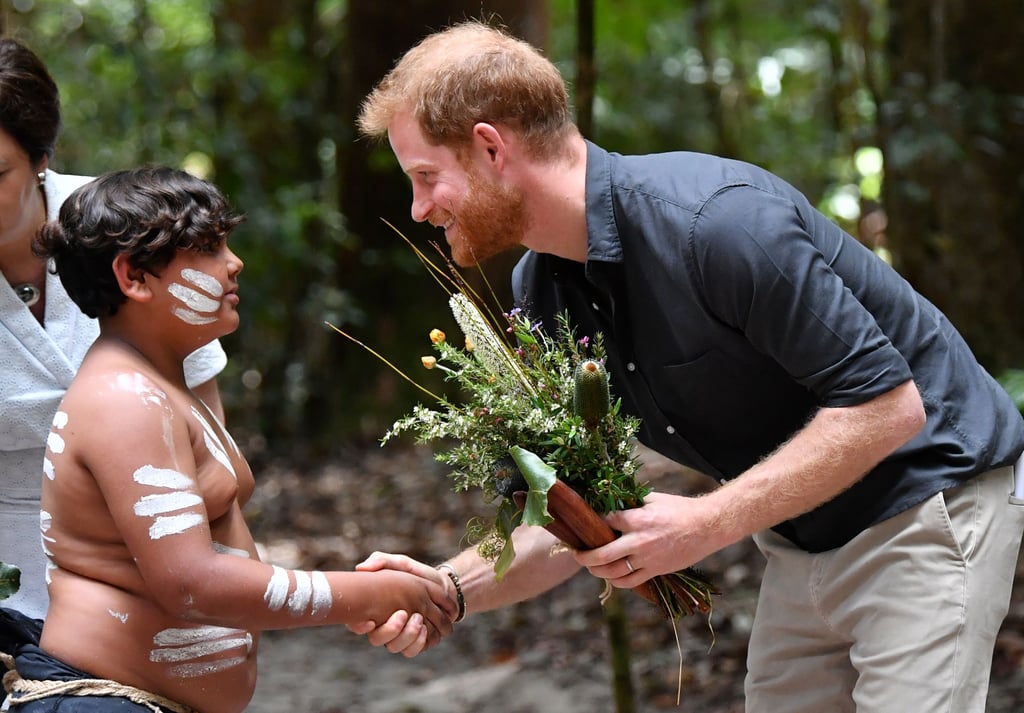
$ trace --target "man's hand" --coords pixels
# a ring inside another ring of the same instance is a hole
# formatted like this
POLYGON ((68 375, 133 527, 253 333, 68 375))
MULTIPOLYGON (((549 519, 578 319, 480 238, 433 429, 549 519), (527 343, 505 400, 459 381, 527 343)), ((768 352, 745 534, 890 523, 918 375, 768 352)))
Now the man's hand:
POLYGON ((403 610, 398 610, 385 622, 379 626, 372 621, 348 626, 349 630, 358 635, 366 635, 372 646, 385 646, 390 653, 399 653, 411 659, 431 647, 428 643, 429 630, 419 613, 411 615, 403 610))
POLYGON ((616 587, 632 588, 658 575, 670 573, 695 564, 724 545, 717 544, 710 520, 702 499, 657 493, 647 495, 643 507, 609 513, 605 519, 612 528, 622 533, 616 540, 599 548, 575 553, 576 561, 597 577, 608 580, 616 587))

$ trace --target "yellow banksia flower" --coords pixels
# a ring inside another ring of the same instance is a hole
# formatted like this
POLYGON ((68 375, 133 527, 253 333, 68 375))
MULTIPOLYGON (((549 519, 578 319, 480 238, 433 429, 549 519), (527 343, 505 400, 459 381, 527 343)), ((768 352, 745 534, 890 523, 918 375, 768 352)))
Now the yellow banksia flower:
POLYGON ((437 363, 437 359, 432 356, 421 356, 421 362, 424 368, 429 370, 434 368, 437 363))
POLYGON ((429 337, 432 344, 440 344, 446 340, 446 336, 444 332, 438 329, 432 329, 429 334, 429 337))

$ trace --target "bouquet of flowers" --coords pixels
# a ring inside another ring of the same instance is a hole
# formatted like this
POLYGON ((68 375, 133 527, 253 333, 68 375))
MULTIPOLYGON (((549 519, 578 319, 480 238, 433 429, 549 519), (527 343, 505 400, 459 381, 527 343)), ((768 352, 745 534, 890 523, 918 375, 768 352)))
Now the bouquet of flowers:
MULTIPOLYGON (((447 287, 453 316, 465 335, 464 345, 455 345, 440 329, 429 332, 434 354, 421 358, 424 368, 440 370, 461 389, 461 398, 453 400, 430 392, 371 349, 333 325, 328 325, 368 350, 433 398, 434 405, 418 405, 385 433, 382 443, 409 432, 418 443, 452 442, 453 446, 436 454, 438 460, 450 466, 456 492, 478 487, 496 507, 493 517, 475 519, 466 526, 481 555, 494 562, 496 576, 501 579, 515 557, 510 534, 520 524, 544 526, 572 549, 588 549, 610 543, 617 535, 599 515, 641 505, 650 488, 638 481, 633 444, 640 421, 620 413, 620 402, 611 400, 602 334, 577 336, 566 314, 560 317, 551 333, 516 309, 495 318, 451 265, 449 277, 437 280, 447 287)), ((699 571, 691 568, 652 578, 634 590, 673 619, 698 611, 710 615, 712 594, 718 594, 699 571)), ((445 273, 410 244, 435 277, 445 273)))

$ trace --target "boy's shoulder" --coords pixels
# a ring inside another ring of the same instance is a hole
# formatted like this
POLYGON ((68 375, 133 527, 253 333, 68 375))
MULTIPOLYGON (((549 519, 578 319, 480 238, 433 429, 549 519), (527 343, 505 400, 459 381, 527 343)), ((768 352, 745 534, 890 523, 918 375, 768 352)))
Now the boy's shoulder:
POLYGON ((66 393, 59 410, 64 420, 74 421, 79 428, 95 435, 100 433, 115 434, 122 439, 130 439, 133 432, 147 432, 147 423, 160 426, 170 414, 186 406, 185 395, 140 356, 122 348, 113 348, 97 343, 87 355, 66 393))

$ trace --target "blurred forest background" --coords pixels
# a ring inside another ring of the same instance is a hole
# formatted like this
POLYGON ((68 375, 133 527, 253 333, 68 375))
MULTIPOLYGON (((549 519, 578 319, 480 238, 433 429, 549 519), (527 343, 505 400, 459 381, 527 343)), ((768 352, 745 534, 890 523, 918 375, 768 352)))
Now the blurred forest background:
MULTIPOLYGON (((388 149, 357 139, 353 123, 360 101, 403 51, 431 30, 465 18, 497 19, 547 52, 569 80, 583 133, 609 149, 629 154, 680 148, 717 153, 761 164, 797 185, 830 216, 883 255, 952 318, 984 362, 1021 401, 1024 390, 1024 199, 1024 4, 1015 0, 403 0, 1 0, 2 32, 22 39, 44 58, 62 92, 65 126, 52 167, 63 172, 89 174, 145 163, 174 164, 215 181, 249 218, 231 240, 247 264, 242 279, 242 328, 224 340, 231 362, 221 381, 232 430, 253 461, 283 457, 295 464, 319 462, 341 448, 371 446, 391 423, 419 400, 419 393, 370 355, 324 326, 337 323, 435 390, 442 388, 438 376, 417 369, 431 328, 455 329, 443 294, 385 220, 423 246, 436 235, 410 220, 410 190, 388 149)), ((513 255, 484 266, 500 300, 505 300, 513 255)))

